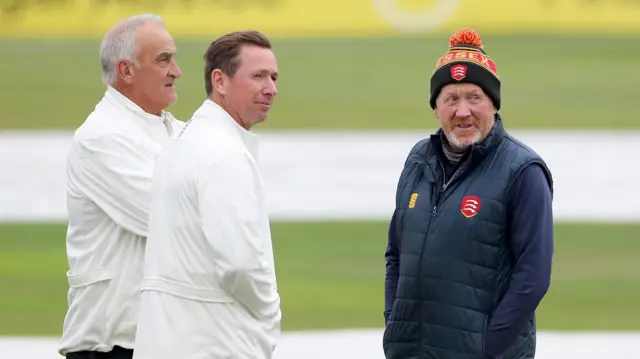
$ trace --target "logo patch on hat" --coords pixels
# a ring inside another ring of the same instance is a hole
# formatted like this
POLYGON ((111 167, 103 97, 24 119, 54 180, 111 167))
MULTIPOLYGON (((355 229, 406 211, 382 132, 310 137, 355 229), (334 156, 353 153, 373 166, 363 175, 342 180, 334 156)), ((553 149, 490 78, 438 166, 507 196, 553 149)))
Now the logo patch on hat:
POLYGON ((461 212, 467 219, 474 216, 478 213, 481 204, 481 200, 476 196, 466 196, 462 198, 461 207, 461 212))
POLYGON ((460 81, 466 77, 467 69, 467 65, 458 64, 451 67, 451 77, 456 80, 460 81))

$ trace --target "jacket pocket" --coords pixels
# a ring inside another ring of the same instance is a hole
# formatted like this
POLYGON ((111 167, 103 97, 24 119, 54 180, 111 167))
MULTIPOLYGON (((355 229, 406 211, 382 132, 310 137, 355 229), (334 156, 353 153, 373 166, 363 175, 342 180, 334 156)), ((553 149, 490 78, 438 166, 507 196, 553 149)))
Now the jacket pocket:
MULTIPOLYGON (((222 289, 211 286, 204 288, 189 284, 176 282, 162 278, 152 278, 148 277, 143 279, 141 289, 144 291, 158 291, 168 293, 172 295, 188 299, 211 303, 235 303, 234 299, 222 289)), ((198 277, 197 275, 193 274, 191 279, 198 277)))
POLYGON ((67 277, 70 288, 80 288, 88 286, 99 282, 111 280, 115 277, 114 273, 110 270, 104 268, 77 274, 73 274, 69 271, 67 273, 67 277))
POLYGON ((110 344, 110 336, 113 327, 111 311, 114 304, 109 294, 115 273, 107 269, 97 269, 79 273, 67 272, 67 276, 69 287, 67 298, 69 307, 65 322, 65 331, 73 338, 69 340, 87 340, 94 341, 99 344, 101 348, 108 348, 110 344))
POLYGON ((68 298, 69 306, 74 308, 74 311, 79 311, 78 315, 85 315, 90 312, 97 316, 102 316, 106 317, 108 312, 110 311, 109 300, 107 295, 110 289, 112 281, 115 277, 115 273, 107 269, 98 269, 95 270, 74 274, 68 271, 67 276, 69 287, 68 298))

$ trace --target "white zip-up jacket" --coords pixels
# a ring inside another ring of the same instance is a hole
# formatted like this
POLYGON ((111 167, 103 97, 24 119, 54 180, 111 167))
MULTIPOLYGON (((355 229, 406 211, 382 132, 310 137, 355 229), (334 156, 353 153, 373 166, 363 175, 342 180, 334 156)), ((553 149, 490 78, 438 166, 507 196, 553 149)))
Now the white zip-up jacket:
POLYGON ((264 183, 256 161, 257 147, 256 136, 240 126, 216 103, 206 100, 187 124, 183 132, 166 147, 156 165, 155 182, 152 193, 149 232, 146 253, 141 312, 134 355, 134 359, 199 359, 206 358, 271 359, 279 336, 281 316, 264 183))
POLYGON ((169 140, 170 132, 178 133, 184 124, 165 111, 160 117, 147 113, 112 87, 108 87, 104 96, 82 125, 76 130, 67 160, 67 187, 68 229, 66 241, 69 270, 67 274, 69 286, 68 297, 68 309, 59 346, 59 354, 83 350, 110 351, 115 345, 132 349, 134 344, 148 220, 149 198, 152 182, 154 162, 162 147, 169 140))

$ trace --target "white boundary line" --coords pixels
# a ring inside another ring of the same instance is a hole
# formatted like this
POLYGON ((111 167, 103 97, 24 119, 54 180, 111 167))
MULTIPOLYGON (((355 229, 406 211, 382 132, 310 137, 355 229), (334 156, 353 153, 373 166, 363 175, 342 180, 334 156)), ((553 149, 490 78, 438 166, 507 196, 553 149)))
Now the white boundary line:
MULTIPOLYGON (((292 220, 387 220, 392 212, 396 182, 407 153, 416 142, 429 134, 430 130, 409 132, 374 131, 352 132, 331 132, 271 131, 262 133, 259 161, 266 177, 271 218, 275 221, 292 220)), ((514 131, 515 135, 539 152, 546 160, 553 173, 555 182, 554 216, 556 221, 582 221, 631 222, 640 221, 640 208, 632 199, 640 198, 640 166, 633 166, 629 158, 640 152, 640 132, 536 131, 514 131)), ((6 132, 0 134, 0 203, 0 221, 64 221, 66 217, 64 189, 65 159, 71 140, 71 132, 6 132)))
MULTIPOLYGON (((381 336, 382 332, 378 329, 371 330, 348 330, 317 332, 285 332, 282 337, 274 355, 275 359, 383 359, 381 336)), ((572 358, 589 359, 623 359, 640 358, 640 332, 622 333, 604 333, 598 332, 576 333, 538 332, 536 359, 568 359, 572 358)), ((57 352, 57 338, 0 338, 0 358, 41 359, 58 359, 62 358, 57 352)))

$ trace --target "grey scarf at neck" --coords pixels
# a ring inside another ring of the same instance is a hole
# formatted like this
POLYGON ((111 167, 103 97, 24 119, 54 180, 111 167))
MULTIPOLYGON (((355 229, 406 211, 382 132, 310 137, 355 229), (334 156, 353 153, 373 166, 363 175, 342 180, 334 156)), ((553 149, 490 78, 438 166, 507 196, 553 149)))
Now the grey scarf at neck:
POLYGON ((455 151, 450 145, 445 135, 443 134, 442 133, 441 138, 443 152, 445 156, 451 163, 456 164, 463 158, 466 152, 467 151, 458 152, 460 151, 455 151))

